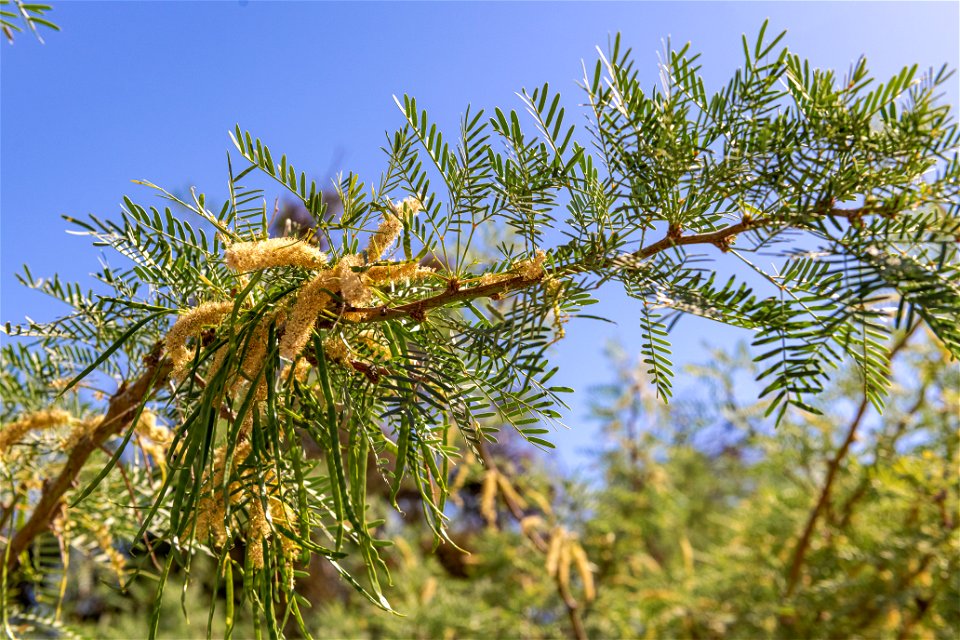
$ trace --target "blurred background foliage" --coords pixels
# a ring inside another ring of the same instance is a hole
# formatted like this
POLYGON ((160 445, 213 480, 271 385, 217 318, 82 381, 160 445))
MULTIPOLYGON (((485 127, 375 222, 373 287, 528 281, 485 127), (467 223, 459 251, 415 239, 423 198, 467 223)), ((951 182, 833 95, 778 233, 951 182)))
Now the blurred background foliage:
MULTIPOLYGON (((616 379, 596 392, 595 418, 603 425, 604 440, 597 443, 592 477, 559 472, 523 444, 509 438, 484 453, 492 462, 485 467, 475 460, 457 470, 455 498, 449 508, 451 537, 464 551, 445 544, 433 549, 433 536, 411 499, 401 516, 391 510, 386 494, 374 502, 384 535, 398 542, 386 554, 394 585, 387 592, 402 617, 375 610, 323 562, 315 561, 299 579, 298 591, 313 606, 305 612, 311 634, 331 638, 569 637, 572 616, 563 598, 566 590, 589 637, 761 638, 772 637, 952 638, 960 626, 960 574, 958 570, 958 449, 960 372, 932 342, 917 332, 896 357, 896 381, 884 415, 867 414, 839 466, 826 509, 815 526, 792 594, 787 586, 790 563, 832 463, 840 449, 863 393, 859 374, 851 370, 821 399, 822 417, 794 411, 776 430, 742 382, 756 375, 745 347, 715 351, 705 365, 688 370, 696 384, 668 407, 660 403, 633 357, 611 348, 610 363, 616 379)), ((78 557, 71 565, 62 623, 81 636, 123 638, 143 636, 154 593, 148 558, 128 558, 128 576, 139 566, 144 573, 118 592, 115 575, 78 557)), ((193 637, 222 634, 223 617, 207 611, 211 597, 222 612, 227 588, 216 581, 215 562, 198 557, 181 599, 177 571, 170 576, 159 632, 160 637, 193 637)), ((235 637, 254 636, 250 620, 236 620, 235 637)))
MULTIPOLYGON (((381 638, 540 637, 954 637, 960 626, 958 447, 960 440, 960 373, 934 337, 922 335, 914 324, 893 348, 897 368, 884 415, 872 413, 876 382, 865 367, 835 378, 811 408, 797 402, 774 429, 770 400, 753 400, 758 371, 746 347, 715 351, 707 364, 690 369, 697 388, 667 407, 656 398, 670 387, 646 377, 649 353, 635 359, 611 349, 610 360, 616 379, 595 393, 594 418, 604 427, 594 455, 593 475, 568 474, 551 466, 511 429, 502 429, 498 444, 457 445, 462 462, 449 476, 448 541, 443 543, 419 509, 421 494, 408 478, 391 496, 386 486, 372 483, 367 520, 393 579, 389 594, 400 616, 375 609, 319 555, 298 568, 296 589, 276 593, 278 598, 296 597, 305 610, 305 628, 285 617, 277 625, 289 636, 381 638)), ((9 637, 145 637, 150 619, 159 620, 159 637, 261 637, 263 620, 250 618, 244 599, 258 597, 242 575, 223 570, 247 556, 242 541, 221 558, 176 549, 177 540, 133 541, 167 471, 164 460, 173 439, 152 413, 149 424, 131 433, 138 448, 101 446, 73 485, 97 488, 70 493, 13 584, 4 570, 1 597, 3 629, 9 637), (107 477, 96 472, 114 457, 121 472, 107 477)), ((3 466, 0 527, 22 527, 24 514, 9 506, 44 490, 44 469, 57 462, 96 421, 91 402, 75 392, 61 416, 44 409, 61 387, 29 382, 66 377, 23 349, 7 353, 19 373, 2 372, 0 390, 46 417, 42 429, 17 445, 18 465, 3 466)), ((10 41, 19 26, 57 28, 42 17, 48 6, 2 1, 0 26, 10 41)), ((271 236, 306 236, 316 222, 301 208, 287 206, 270 220, 271 236)), ((364 572, 362 553, 356 548, 342 561, 349 575, 364 572)), ((46 286, 60 297, 86 301, 56 280, 46 286)), ((153 520, 162 529, 171 514, 159 503, 153 520)), ((329 218, 339 210, 340 200, 327 202, 329 218)), ((954 336, 948 316, 940 331, 954 336)), ((279 601, 270 611, 290 611, 279 601)), ((14 408, 3 406, 5 422, 14 408)))

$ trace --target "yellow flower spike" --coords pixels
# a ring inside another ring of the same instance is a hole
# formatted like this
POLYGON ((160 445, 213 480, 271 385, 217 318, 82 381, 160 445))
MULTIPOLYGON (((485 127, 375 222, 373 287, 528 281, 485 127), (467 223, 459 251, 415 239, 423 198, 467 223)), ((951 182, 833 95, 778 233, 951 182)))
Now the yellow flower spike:
POLYGON ((558 526, 552 530, 545 565, 548 576, 555 577, 558 571, 561 553, 561 549, 563 545, 564 535, 564 530, 558 526))
POLYGON ((21 440, 29 431, 46 429, 71 423, 72 417, 68 412, 58 409, 48 409, 27 414, 19 420, 3 426, 0 430, 0 456, 7 449, 21 440))
POLYGON ((226 265, 235 271, 244 272, 284 266, 296 266, 313 269, 323 267, 328 261, 327 255, 311 244, 302 240, 284 237, 250 242, 238 242, 226 249, 224 257, 226 265))
POLYGON ((324 310, 331 300, 329 292, 337 292, 337 276, 333 270, 327 270, 322 272, 300 290, 295 304, 286 323, 285 330, 280 342, 280 356, 291 361, 301 352, 309 340, 315 322, 320 312, 324 310))
POLYGON ((596 597, 596 591, 591 568, 586 552, 578 542, 574 541, 571 544, 571 556, 583 583, 584 596, 587 601, 593 601, 596 597))
POLYGON ((558 561, 557 580, 558 585, 565 591, 569 591, 570 581, 571 554, 570 550, 572 541, 568 538, 564 536, 560 545, 560 549, 558 561))
POLYGON ((501 492, 505 497, 513 502, 522 509, 526 509, 528 505, 525 499, 517 493, 509 479, 501 474, 498 474, 497 480, 501 492))
POLYGON ((403 225, 399 218, 389 213, 385 213, 382 221, 374 235, 370 238, 367 249, 367 261, 372 262, 380 260, 385 252, 397 239, 403 227, 403 225))
POLYGON ((513 271, 527 280, 535 280, 543 276, 545 272, 543 267, 546 257, 545 251, 541 249, 537 249, 533 258, 521 261, 513 265, 513 271))
POLYGON ((363 283, 360 273, 353 271, 353 267, 359 267, 363 265, 363 257, 357 254, 350 254, 342 257, 334 269, 335 274, 338 279, 339 289, 344 302, 352 307, 363 307, 368 305, 374 296, 369 288, 363 283))
POLYGON ((166 351, 174 366, 171 376, 175 379, 180 379, 184 375, 193 355, 186 345, 188 339, 197 335, 204 326, 218 325, 224 316, 230 313, 234 306, 234 302, 208 302, 191 309, 179 317, 176 323, 172 326, 165 339, 166 351))
POLYGON ((489 469, 484 476, 481 498, 481 505, 480 510, 487 523, 491 528, 495 528, 497 519, 495 504, 495 500, 497 493, 498 478, 499 474, 495 469, 489 469))

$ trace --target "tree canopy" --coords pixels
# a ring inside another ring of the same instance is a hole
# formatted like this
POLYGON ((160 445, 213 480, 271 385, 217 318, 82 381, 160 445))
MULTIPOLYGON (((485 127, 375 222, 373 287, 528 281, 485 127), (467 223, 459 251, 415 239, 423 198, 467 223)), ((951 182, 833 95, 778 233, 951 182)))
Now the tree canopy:
MULTIPOLYGON (((952 75, 946 68, 921 74, 914 66, 877 85, 861 59, 844 75, 814 68, 763 30, 754 41, 743 38, 743 65, 723 88, 708 93, 690 45, 665 53, 658 85, 644 89, 631 52, 616 38, 583 77, 587 124, 581 134, 548 84, 521 94, 527 114, 465 110, 458 133, 445 136, 412 96, 397 99, 403 125, 385 140, 386 170, 371 186, 350 173, 336 182, 337 216, 328 207, 331 195, 248 131, 236 127, 228 163, 229 199, 215 205, 197 190, 178 195, 144 180, 167 204, 147 207, 127 198, 118 220, 66 218, 76 231, 120 255, 116 267, 103 263, 95 291, 58 277, 37 279, 25 266, 21 281, 68 304, 70 312, 58 320, 5 326, 19 340, 3 345, 3 507, 5 576, 42 569, 42 533, 52 530, 61 548, 96 541, 108 556, 118 530, 148 550, 168 544, 150 628, 157 633, 164 584, 174 565, 189 571, 197 557, 211 556, 227 592, 226 635, 234 622, 234 575, 256 626, 276 635, 292 619, 305 634, 296 583, 300 566, 317 556, 375 605, 389 611, 388 521, 372 516, 377 495, 400 511, 419 510, 437 545, 458 546, 449 531, 459 467, 470 456, 488 463, 487 477, 523 512, 484 451, 504 429, 543 449, 567 389, 551 385, 550 349, 563 337, 566 318, 583 314, 603 284, 616 282, 636 301, 646 375, 663 401, 673 394, 669 328, 688 313, 752 331, 764 411, 786 426, 793 411, 817 415, 816 399, 845 360, 855 364, 865 403, 881 409, 890 388, 892 339, 922 323, 949 357, 960 355, 958 129, 950 106, 938 103, 938 91, 952 75), (301 233, 269 236, 273 216, 257 177, 272 179, 312 217, 301 233), (764 284, 720 274, 716 258, 743 265, 764 284), (131 508, 110 523, 96 514, 118 501, 131 508), (777 261, 774 271, 762 268, 756 256, 777 261), (98 391, 113 379, 116 391, 98 391)), ((540 538, 546 552, 586 558, 583 547, 540 538)))

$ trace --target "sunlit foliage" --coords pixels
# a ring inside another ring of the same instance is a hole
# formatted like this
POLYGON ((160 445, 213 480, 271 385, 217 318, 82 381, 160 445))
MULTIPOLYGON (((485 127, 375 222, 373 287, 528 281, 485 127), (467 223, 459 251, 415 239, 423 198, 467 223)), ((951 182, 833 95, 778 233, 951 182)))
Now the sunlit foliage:
MULTIPOLYGON (((390 528, 371 506, 371 497, 385 492, 392 506, 418 509, 439 548, 455 547, 449 527, 459 469, 469 456, 487 462, 485 518, 495 521, 490 495, 505 496, 520 516, 522 498, 483 452, 503 429, 542 449, 566 389, 552 385, 548 351, 604 283, 618 283, 637 303, 646 372, 661 400, 672 395, 669 329, 680 314, 694 314, 753 331, 765 411, 789 433, 794 411, 818 414, 816 399, 844 360, 856 364, 866 405, 882 408, 890 388, 890 335, 922 323, 948 355, 960 355, 958 126, 937 93, 950 77, 948 69, 919 74, 915 66, 876 86, 861 59, 844 77, 812 67, 762 32, 755 42, 743 41, 744 64, 725 87, 708 95, 689 47, 666 52, 658 86, 644 89, 629 51, 616 38, 583 79, 589 123, 583 136, 570 124, 559 96, 546 85, 521 95, 529 116, 497 109, 490 115, 466 109, 458 135, 445 137, 411 96, 398 99, 403 125, 386 139, 386 170, 371 187, 350 173, 335 183, 340 215, 328 216, 323 190, 252 134, 236 127, 228 168, 229 198, 215 206, 199 191, 176 195, 143 180, 168 206, 143 206, 126 197, 119 220, 67 218, 76 232, 119 254, 98 271, 95 290, 23 271, 21 281, 66 303, 72 310, 59 320, 6 326, 21 341, 4 346, 4 423, 19 434, 4 441, 4 589, 40 566, 30 559, 50 529, 67 549, 56 523, 91 508, 91 499, 133 466, 150 474, 119 510, 137 532, 126 539, 161 541, 170 548, 161 566, 150 633, 158 632, 165 583, 175 566, 189 573, 195 558, 211 557, 228 592, 223 632, 230 636, 240 602, 258 633, 275 634, 291 625, 308 634, 297 586, 300 568, 317 557, 372 603, 388 612, 390 528), (257 178, 278 183, 314 217, 310 233, 269 238, 272 215, 257 178), (63 441, 18 431, 41 412, 65 411, 63 441), (712 256, 742 264, 768 286, 752 288, 745 279, 722 278, 712 256), (760 253, 776 267, 765 271, 751 256, 760 253), (96 477, 75 488, 82 470, 96 477)), ((579 630, 571 579, 592 599, 585 545, 563 525, 527 520, 525 534, 544 554, 552 577, 579 630)))

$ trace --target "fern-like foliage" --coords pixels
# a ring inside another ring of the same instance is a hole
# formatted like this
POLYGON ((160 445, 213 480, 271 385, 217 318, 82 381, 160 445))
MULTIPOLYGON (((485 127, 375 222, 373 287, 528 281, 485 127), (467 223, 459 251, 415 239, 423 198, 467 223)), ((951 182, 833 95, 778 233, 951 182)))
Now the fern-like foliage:
POLYGON ((43 27, 57 31, 61 30, 58 26, 43 16, 52 9, 49 5, 34 3, 28 3, 21 0, 0 0, 0 28, 10 44, 14 43, 15 33, 22 33, 24 28, 29 29, 40 42, 44 42, 37 27, 43 27))
MULTIPOLYGON (((273 633, 289 623, 305 628, 296 591, 298 566, 320 554, 375 605, 388 609, 387 525, 368 505, 369 493, 413 491, 438 544, 445 543, 451 477, 459 459, 510 427, 535 446, 553 446, 545 436, 568 389, 550 385, 549 349, 563 334, 565 320, 593 302, 601 286, 618 285, 637 301, 644 361, 660 397, 671 396, 670 330, 682 314, 698 315, 752 331, 769 410, 782 417, 791 406, 814 412, 808 398, 825 388, 833 370, 848 359, 859 367, 866 396, 880 408, 889 378, 888 337, 919 317, 953 357, 960 355, 957 241, 960 133, 949 107, 937 102, 937 92, 951 77, 947 70, 920 75, 911 67, 875 88, 862 60, 843 78, 811 66, 762 32, 754 43, 743 40, 744 64, 725 87, 708 96, 690 46, 665 52, 658 86, 645 89, 629 51, 616 38, 582 80, 589 114, 585 137, 571 125, 559 94, 546 85, 521 95, 534 132, 517 111, 465 112, 456 136, 445 136, 413 97, 400 97, 401 128, 386 139, 386 171, 372 187, 350 174, 335 183, 343 214, 328 216, 321 189, 253 134, 237 127, 231 136, 239 156, 229 159, 229 199, 215 207, 195 191, 181 198, 145 181, 168 205, 162 209, 125 200, 119 221, 68 219, 79 233, 117 252, 119 266, 103 266, 95 293, 24 271, 22 281, 63 301, 72 311, 58 321, 7 327, 28 342, 4 350, 5 365, 21 373, 3 379, 5 421, 46 409, 78 390, 115 379, 117 390, 106 402, 104 422, 90 436, 88 453, 111 441, 114 455, 94 480, 108 487, 146 410, 175 431, 151 502, 137 501, 131 539, 159 536, 176 546, 161 572, 159 599, 167 572, 200 553, 214 557, 226 583, 241 575, 247 607, 273 633), (308 238, 267 238, 270 219, 264 192, 250 180, 258 172, 280 183, 316 220, 308 238), (349 575, 337 561, 348 553, 360 554, 367 575, 349 575), (745 268, 749 277, 723 277, 717 259, 745 268)), ((27 524, 5 538, 10 570, 26 565, 37 521, 50 520, 63 495, 12 506, 27 524)), ((88 486, 77 499, 91 500, 96 490, 88 486)))

